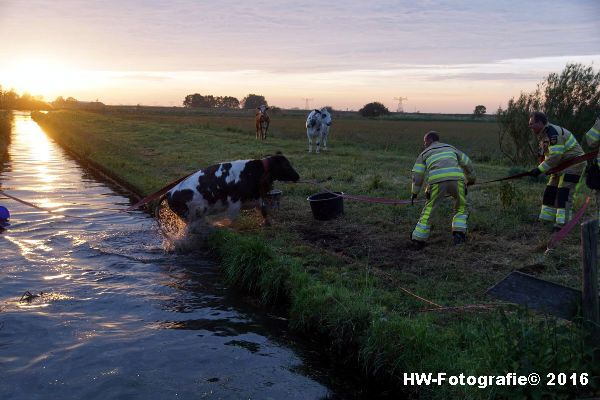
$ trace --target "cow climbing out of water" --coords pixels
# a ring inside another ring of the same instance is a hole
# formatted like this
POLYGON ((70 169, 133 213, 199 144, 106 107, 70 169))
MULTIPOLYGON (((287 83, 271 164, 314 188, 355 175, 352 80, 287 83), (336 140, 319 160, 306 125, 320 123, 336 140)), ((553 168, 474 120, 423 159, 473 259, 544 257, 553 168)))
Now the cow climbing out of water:
POLYGON ((286 157, 279 153, 259 160, 241 160, 217 164, 198 171, 181 182, 165 195, 169 207, 184 220, 195 227, 208 224, 205 218, 212 215, 222 215, 232 219, 238 215, 241 209, 259 206, 264 220, 264 225, 269 225, 268 208, 264 200, 267 193, 271 190, 274 181, 298 181, 299 176, 286 157))
POLYGON ((267 132, 270 122, 270 118, 267 113, 269 107, 265 105, 261 105, 261 106, 257 108, 257 112, 255 116, 256 134, 256 139, 260 139, 262 140, 266 139, 267 132))
POLYGON ((306 123, 308 142, 308 153, 312 152, 312 142, 315 137, 316 139, 316 153, 319 153, 321 144, 323 144, 323 150, 327 151, 327 140, 332 120, 331 115, 327 108, 325 106, 319 110, 315 109, 308 115, 306 123))

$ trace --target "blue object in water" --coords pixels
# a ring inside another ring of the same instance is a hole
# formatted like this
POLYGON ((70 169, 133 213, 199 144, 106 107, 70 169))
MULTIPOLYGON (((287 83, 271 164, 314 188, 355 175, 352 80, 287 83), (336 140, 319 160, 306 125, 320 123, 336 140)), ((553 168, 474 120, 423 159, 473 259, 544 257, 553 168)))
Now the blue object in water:
POLYGON ((0 227, 5 227, 10 225, 11 224, 7 221, 10 219, 10 215, 9 211, 6 207, 2 206, 0 206, 0 227))

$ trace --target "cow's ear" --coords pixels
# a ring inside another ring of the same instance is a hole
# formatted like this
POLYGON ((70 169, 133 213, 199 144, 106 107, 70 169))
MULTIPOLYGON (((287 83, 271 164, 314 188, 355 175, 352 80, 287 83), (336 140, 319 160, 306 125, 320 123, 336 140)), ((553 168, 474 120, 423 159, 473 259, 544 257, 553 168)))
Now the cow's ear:
POLYGON ((283 155, 283 153, 279 150, 274 154, 279 155, 283 155))

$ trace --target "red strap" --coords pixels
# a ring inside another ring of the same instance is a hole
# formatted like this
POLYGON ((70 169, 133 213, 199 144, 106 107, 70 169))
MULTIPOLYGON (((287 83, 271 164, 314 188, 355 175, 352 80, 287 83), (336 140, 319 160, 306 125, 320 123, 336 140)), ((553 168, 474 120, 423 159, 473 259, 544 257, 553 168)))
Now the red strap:
MULTIPOLYGON (((336 196, 344 198, 349 200, 369 202, 372 203, 376 203, 393 205, 400 204, 410 204, 414 201, 408 200, 400 200, 394 199, 378 198, 365 196, 355 195, 341 194, 332 191, 324 187, 321 188, 327 192, 336 196)), ((423 200, 416 200, 413 202, 419 202, 423 200)))
POLYGON ((139 201, 133 205, 123 211, 132 211, 158 198, 166 193, 175 186, 193 174, 189 174, 189 175, 182 177, 171 183, 159 190, 143 198, 139 201))
POLYGON ((52 210, 46 208, 40 207, 32 203, 23 200, 9 194, 1 190, 0 189, 0 194, 4 195, 5 196, 22 204, 26 205, 35 209, 53 214, 62 215, 58 213, 56 213, 52 210))
POLYGON ((562 170, 568 167, 579 163, 585 161, 596 158, 599 152, 596 150, 577 157, 575 157, 564 162, 546 172, 547 175, 553 174, 562 170))
POLYGON ((529 172, 523 172, 521 173, 515 174, 510 176, 492 180, 487 181, 479 183, 474 184, 473 186, 478 185, 487 184, 489 183, 515 179, 527 176, 529 175, 529 172))
POLYGON ((587 197, 583 205, 580 209, 569 222, 562 227, 561 230, 552 235, 546 249, 550 249, 556 246, 556 244, 566 237, 582 217, 590 202, 591 198, 591 194, 587 196, 587 197))
POLYGON ((412 200, 401 200, 393 199, 379 198, 363 196, 355 195, 351 195, 343 194, 342 197, 349 200, 362 201, 373 203, 387 204, 391 205, 400 204, 410 204, 412 200))
MULTIPOLYGON (((580 156, 575 157, 566 161, 547 171, 545 175, 550 175, 562 171, 562 170, 571 166, 597 157, 599 151, 591 151, 593 152, 586 153, 580 156)), ((517 174, 506 177, 479 183, 476 185, 480 185, 489 183, 515 179, 527 176, 529 175, 529 171, 517 174)))

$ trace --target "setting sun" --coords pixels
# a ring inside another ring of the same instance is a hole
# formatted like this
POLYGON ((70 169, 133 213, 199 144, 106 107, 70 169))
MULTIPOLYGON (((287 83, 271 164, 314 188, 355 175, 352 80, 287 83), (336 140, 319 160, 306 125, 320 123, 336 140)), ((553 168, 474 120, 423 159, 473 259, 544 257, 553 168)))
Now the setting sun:
POLYGON ((8 89, 14 88, 21 92, 27 92, 33 96, 42 95, 47 100, 52 100, 57 96, 62 95, 66 89, 78 87, 76 86, 81 83, 81 73, 55 60, 44 58, 31 57, 17 60, 0 68, 3 78, 2 84, 8 89))

